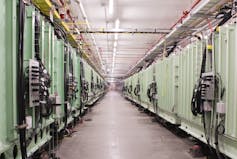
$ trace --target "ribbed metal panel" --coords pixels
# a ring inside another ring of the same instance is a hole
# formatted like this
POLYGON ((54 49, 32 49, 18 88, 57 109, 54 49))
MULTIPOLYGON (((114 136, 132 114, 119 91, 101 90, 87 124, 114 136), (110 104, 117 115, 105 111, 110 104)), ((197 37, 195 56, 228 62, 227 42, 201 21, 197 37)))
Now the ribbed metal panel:
POLYGON ((18 138, 17 130, 14 128, 17 124, 17 107, 18 105, 16 101, 17 97, 17 83, 16 79, 17 71, 17 40, 17 19, 15 18, 17 15, 17 0, 0 0, 0 12, 2 16, 0 18, 1 22, 0 27, 1 32, 0 45, 1 50, 0 53, 1 57, 0 61, 1 65, 0 70, 1 74, 0 83, 0 90, 1 88, 0 97, 1 104, 0 109, 1 113, 0 120, 1 129, 0 130, 0 154, 4 154, 6 159, 14 158, 12 154, 14 145, 17 145, 19 149, 18 141, 17 136, 18 138))
POLYGON ((178 102, 177 104, 178 87, 177 83, 178 73, 178 60, 177 56, 172 56, 172 57, 161 60, 157 62, 156 67, 156 80, 158 88, 158 113, 161 117, 174 124, 179 124, 179 120, 177 116, 178 102))
POLYGON ((195 42, 194 44, 190 45, 184 49, 181 53, 180 57, 179 58, 178 56, 180 65, 179 74, 179 95, 178 106, 179 104, 178 110, 178 114, 181 118, 186 120, 190 122, 193 122, 199 125, 201 125, 201 121, 200 117, 196 117, 192 115, 191 110, 191 104, 192 92, 195 85, 199 77, 201 65, 201 60, 204 48, 202 42, 195 42))

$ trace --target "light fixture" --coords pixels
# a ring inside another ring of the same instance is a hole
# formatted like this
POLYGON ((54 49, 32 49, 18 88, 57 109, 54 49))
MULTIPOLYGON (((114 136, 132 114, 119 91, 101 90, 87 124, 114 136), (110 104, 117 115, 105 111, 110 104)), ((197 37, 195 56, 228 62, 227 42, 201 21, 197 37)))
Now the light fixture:
POLYGON ((118 18, 115 22, 115 29, 118 30, 119 28, 120 22, 118 18))
POLYGON ((113 75, 114 71, 114 67, 112 65, 112 69, 111 72, 113 75))
POLYGON ((113 56, 112 65, 113 66, 114 66, 115 60, 115 56, 113 56))
POLYGON ((82 4, 83 3, 79 3, 81 12, 84 20, 88 19, 87 18, 84 8, 82 4))
POLYGON ((114 0, 109 0, 109 14, 112 15, 113 15, 114 9, 114 0))
MULTIPOLYGON (((112 69, 111 73, 113 74, 114 73, 115 63, 116 52, 117 50, 116 51, 117 47, 118 43, 117 44, 118 37, 118 33, 115 33, 114 36, 114 41, 113 54, 112 65, 112 69)), ((115 30, 118 30, 119 28, 120 22, 118 18, 115 22, 115 30)))
POLYGON ((115 40, 118 40, 118 33, 115 33, 115 37, 114 35, 115 40))
POLYGON ((117 46, 117 41, 115 41, 114 44, 114 48, 118 47, 117 46))
POLYGON ((112 68, 111 73, 113 74, 114 73, 115 63, 115 56, 116 56, 114 51, 113 55, 112 64, 112 68))

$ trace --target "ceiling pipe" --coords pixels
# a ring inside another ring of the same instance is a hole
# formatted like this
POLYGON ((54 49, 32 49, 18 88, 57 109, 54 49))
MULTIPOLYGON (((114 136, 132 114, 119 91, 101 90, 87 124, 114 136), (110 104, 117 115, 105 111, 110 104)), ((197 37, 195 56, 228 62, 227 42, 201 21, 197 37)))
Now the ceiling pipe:
POLYGON ((202 0, 196 0, 188 11, 184 11, 182 16, 178 19, 176 23, 172 25, 170 29, 172 30, 173 29, 180 23, 182 23, 183 19, 185 19, 190 13, 202 0))
POLYGON ((167 34, 172 30, 158 31, 160 30, 156 31, 157 30, 151 31, 138 31, 140 30, 131 31, 123 29, 115 31, 111 30, 93 30, 79 31, 83 34, 89 34, 87 33, 92 34, 167 34))

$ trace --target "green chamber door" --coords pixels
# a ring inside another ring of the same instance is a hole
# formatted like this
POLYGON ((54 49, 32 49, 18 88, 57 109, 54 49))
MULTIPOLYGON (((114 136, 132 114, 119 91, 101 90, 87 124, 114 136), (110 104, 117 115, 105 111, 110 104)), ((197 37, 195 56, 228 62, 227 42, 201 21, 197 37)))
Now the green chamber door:
POLYGON ((190 134, 199 139, 202 141, 205 141, 205 136, 203 130, 203 126, 201 118, 201 116, 194 116, 191 111, 191 103, 193 91, 194 87, 198 80, 200 75, 202 56, 204 50, 205 44, 204 46, 203 42, 198 41, 194 43, 189 45, 185 48, 182 51, 179 56, 179 62, 180 66, 179 73, 179 77, 178 109, 178 115, 181 119, 181 128, 190 134))
POLYGON ((53 50, 52 53, 52 62, 53 60, 52 67, 52 94, 54 94, 57 98, 57 105, 54 110, 54 117, 58 126, 58 127, 57 131, 61 131, 64 127, 64 122, 63 117, 64 119, 65 112, 64 107, 65 109, 64 103, 65 99, 64 98, 65 94, 64 89, 64 82, 65 84, 64 77, 64 57, 65 51, 64 53, 65 47, 65 43, 61 40, 58 39, 52 35, 52 41, 51 41, 53 45, 51 46, 53 50))
POLYGON ((158 114, 163 118, 173 124, 179 124, 179 120, 177 116, 178 98, 178 85, 177 81, 178 75, 178 56, 173 56, 166 58, 163 60, 159 60, 156 65, 156 71, 157 69, 156 76, 158 95, 158 114))
MULTIPOLYGON (((224 134, 219 136, 218 140, 219 144, 219 150, 223 153, 227 154, 230 158, 236 158, 237 154, 237 116, 236 118, 237 110, 237 101, 236 97, 237 85, 237 70, 236 72, 237 65, 236 61, 237 57, 236 53, 237 49, 236 45, 237 39, 237 28, 236 24, 231 24, 219 28, 219 32, 216 32, 214 36, 214 49, 215 69, 215 73, 218 75, 220 83, 219 84, 219 91, 225 90, 219 97, 216 101, 217 102, 214 108, 215 115, 213 117, 213 124, 215 128, 220 124, 224 126, 225 130, 224 134)), ((214 139, 215 134, 213 132, 213 140, 212 144, 216 143, 215 138, 214 139)))

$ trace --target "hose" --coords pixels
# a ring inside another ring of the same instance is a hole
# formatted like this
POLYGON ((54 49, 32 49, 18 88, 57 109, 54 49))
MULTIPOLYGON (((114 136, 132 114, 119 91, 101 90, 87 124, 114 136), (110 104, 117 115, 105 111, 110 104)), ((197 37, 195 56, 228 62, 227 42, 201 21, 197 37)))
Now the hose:
POLYGON ((57 21, 53 21, 53 23, 51 23, 55 30, 55 33, 60 40, 62 38, 66 41, 64 42, 68 42, 67 38, 67 34, 62 26, 59 25, 57 21))
POLYGON ((82 86, 81 89, 82 87, 81 92, 81 101, 83 105, 84 103, 84 105, 88 102, 89 96, 88 92, 89 86, 88 82, 84 80, 82 80, 81 84, 82 82, 82 86))
POLYGON ((80 76, 81 92, 81 101, 80 99, 81 103, 80 110, 80 115, 82 115, 82 108, 87 104, 89 97, 88 91, 89 89, 89 84, 85 79, 85 74, 84 65, 82 61, 80 63, 81 67, 80 68, 80 76))
POLYGON ((194 116, 198 116, 196 115, 201 114, 203 113, 202 103, 201 94, 201 80, 202 82, 201 78, 194 87, 193 92, 192 100, 191 101, 191 111, 194 116))
POLYGON ((206 122, 206 114, 203 107, 204 107, 204 100, 202 98, 202 82, 206 79, 203 79, 202 75, 205 71, 206 63, 206 57, 207 47, 209 46, 206 46, 203 51, 203 55, 202 60, 201 69, 199 77, 199 79, 193 90, 193 95, 191 101, 191 111, 194 116, 197 116, 198 114, 202 115, 203 125, 204 132, 207 143, 207 145, 211 153, 213 153, 210 143, 210 141, 209 137, 207 133, 206 122))
POLYGON ((166 50, 167 54, 166 53, 166 57, 170 56, 170 54, 174 51, 177 46, 178 42, 175 42, 172 47, 166 50))
POLYGON ((132 92, 132 85, 130 85, 128 89, 128 93, 131 94, 132 92))
POLYGON ((134 87, 134 92, 135 96, 139 96, 140 88, 140 84, 137 84, 135 88, 134 87))
POLYGON ((221 26, 227 22, 232 16, 232 9, 234 6, 235 5, 230 6, 224 5, 220 10, 220 11, 216 16, 215 18, 218 19, 222 19, 218 24, 217 26, 219 26, 217 27, 221 26))
POLYGON ((41 83, 40 90, 40 101, 45 101, 45 103, 40 103, 40 112, 42 117, 48 117, 52 114, 53 110, 53 105, 49 98, 49 92, 48 88, 50 87, 51 83, 51 78, 46 68, 42 62, 40 55, 40 22, 38 14, 36 14, 35 19, 35 56, 36 60, 39 62, 40 68, 39 72, 40 76, 40 80, 41 78, 45 79, 39 83, 41 83), (42 111, 45 110, 45 112, 42 111))
POLYGON ((22 159, 26 159, 27 158, 26 139, 26 127, 22 126, 27 123, 26 122, 25 120, 26 118, 24 100, 25 89, 24 76, 24 68, 23 64, 24 60, 24 34, 25 14, 25 5, 23 1, 24 0, 20 0, 18 8, 18 13, 19 11, 18 18, 19 31, 18 34, 18 62, 17 71, 18 69, 17 80, 17 93, 18 113, 18 127, 20 127, 19 130, 20 145, 21 155, 22 159))
POLYGON ((197 116, 199 114, 203 114, 203 102, 201 98, 201 87, 202 79, 202 75, 205 71, 206 61, 206 54, 207 48, 205 47, 203 51, 203 55, 202 60, 201 69, 198 82, 197 81, 197 85, 196 83, 193 90, 193 95, 191 101, 191 111, 194 116, 197 116))
POLYGON ((147 91, 147 97, 148 97, 150 102, 154 101, 155 100, 154 95, 158 94, 157 93, 157 87, 156 82, 153 81, 151 84, 149 84, 147 91))
POLYGON ((149 88, 147 90, 147 96, 149 99, 150 102, 151 100, 151 94, 150 96, 151 92, 151 89, 149 85, 149 88))

